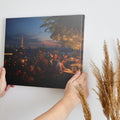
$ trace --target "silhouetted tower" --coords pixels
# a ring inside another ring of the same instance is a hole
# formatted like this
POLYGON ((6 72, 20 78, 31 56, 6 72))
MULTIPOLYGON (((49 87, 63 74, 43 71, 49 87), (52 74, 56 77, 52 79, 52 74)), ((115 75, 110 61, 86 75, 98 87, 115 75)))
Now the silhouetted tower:
POLYGON ((22 37, 21 44, 21 48, 24 48, 23 41, 23 35, 22 37))

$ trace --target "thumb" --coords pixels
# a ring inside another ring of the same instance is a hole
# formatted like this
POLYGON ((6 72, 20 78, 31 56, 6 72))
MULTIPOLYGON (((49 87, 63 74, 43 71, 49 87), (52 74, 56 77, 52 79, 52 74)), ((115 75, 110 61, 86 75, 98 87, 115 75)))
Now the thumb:
POLYGON ((77 79, 81 74, 81 72, 79 70, 70 80, 71 82, 77 79))
POLYGON ((6 74, 6 72, 5 68, 2 68, 1 71, 1 79, 4 79, 6 74))

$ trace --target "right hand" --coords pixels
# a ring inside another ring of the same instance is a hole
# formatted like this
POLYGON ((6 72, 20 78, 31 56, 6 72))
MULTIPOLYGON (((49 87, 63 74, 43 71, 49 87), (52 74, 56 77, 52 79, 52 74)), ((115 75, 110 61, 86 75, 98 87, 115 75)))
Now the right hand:
POLYGON ((65 97, 69 98, 67 99, 73 101, 74 105, 76 106, 80 103, 80 99, 78 95, 79 93, 79 92, 76 88, 82 89, 79 87, 80 84, 83 89, 85 96, 88 97, 89 93, 87 85, 87 73, 82 73, 81 75, 80 71, 76 73, 68 82, 66 86, 65 91, 64 97, 65 97))

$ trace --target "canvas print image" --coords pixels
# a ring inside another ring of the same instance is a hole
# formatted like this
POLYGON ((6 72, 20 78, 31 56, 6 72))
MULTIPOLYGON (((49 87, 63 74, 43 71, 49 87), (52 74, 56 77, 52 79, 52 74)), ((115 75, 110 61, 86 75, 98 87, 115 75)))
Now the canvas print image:
POLYGON ((7 18, 6 21, 5 47, 5 50, 4 65, 7 71, 6 76, 7 82, 8 84, 17 85, 34 86, 45 87, 60 88, 64 88, 68 80, 74 75, 76 71, 81 70, 82 72, 83 56, 83 45, 84 23, 84 15, 68 15, 64 16, 56 16, 38 17, 16 18, 7 18))

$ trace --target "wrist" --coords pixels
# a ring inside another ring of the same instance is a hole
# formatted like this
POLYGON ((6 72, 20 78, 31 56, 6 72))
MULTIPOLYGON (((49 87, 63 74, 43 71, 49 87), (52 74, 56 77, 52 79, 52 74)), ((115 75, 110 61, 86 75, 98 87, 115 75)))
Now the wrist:
POLYGON ((66 105, 71 106, 71 108, 75 108, 80 102, 80 99, 77 97, 70 95, 65 95, 62 99, 66 105))
POLYGON ((67 117, 72 111, 76 106, 73 100, 72 102, 71 99, 70 99, 66 96, 64 96, 59 102, 60 106, 62 107, 62 111, 64 111, 64 116, 66 116, 67 117))

